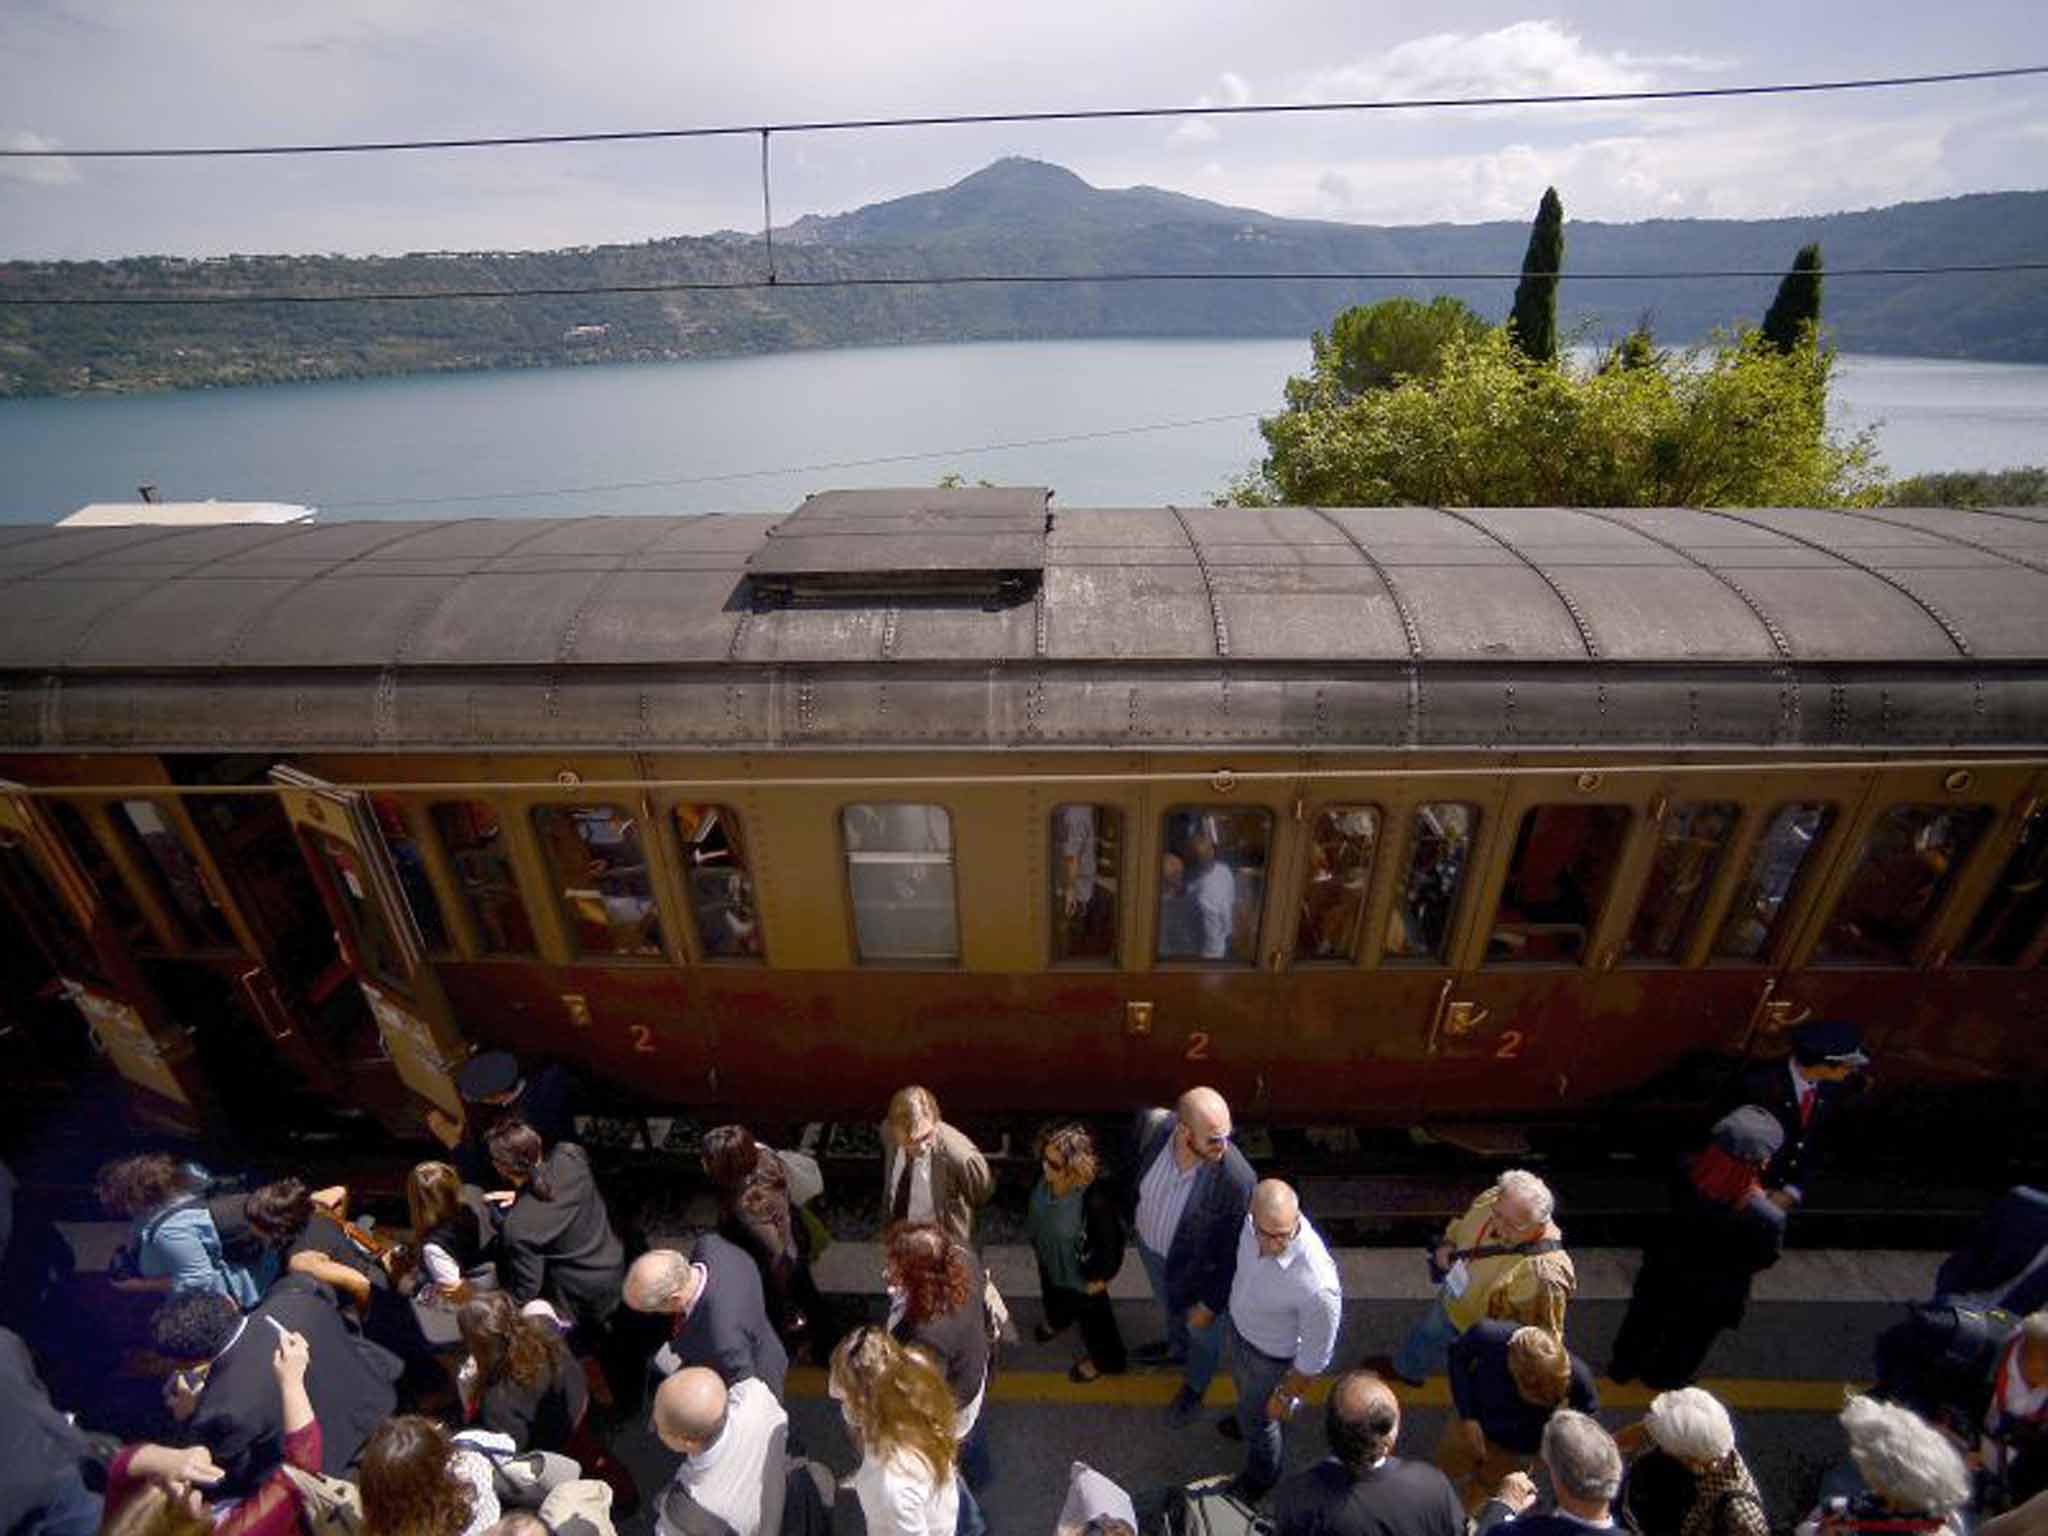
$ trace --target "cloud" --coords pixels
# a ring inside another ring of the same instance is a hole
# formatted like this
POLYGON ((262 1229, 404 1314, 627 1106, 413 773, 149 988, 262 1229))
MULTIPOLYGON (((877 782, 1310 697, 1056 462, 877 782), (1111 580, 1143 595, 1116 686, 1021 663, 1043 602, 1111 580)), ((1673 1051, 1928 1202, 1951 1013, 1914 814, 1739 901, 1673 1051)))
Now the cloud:
MULTIPOLYGON (((1222 135, 1216 119, 1188 118, 1180 121, 1166 136, 1166 143, 1171 148, 1179 149, 1206 146, 1218 142, 1222 135)), ((1252 100, 1250 84, 1239 74, 1225 70, 1218 78, 1219 90, 1214 93, 1201 93, 1193 104, 1202 108, 1222 106, 1244 106, 1252 100)))
MULTIPOLYGON (((0 178, 38 186, 61 186, 76 183, 81 178, 75 162, 67 158, 40 158, 36 159, 0 159, 0 178)), ((26 130, 9 134, 4 141, 4 148, 20 151, 48 151, 59 147, 56 141, 26 130)))

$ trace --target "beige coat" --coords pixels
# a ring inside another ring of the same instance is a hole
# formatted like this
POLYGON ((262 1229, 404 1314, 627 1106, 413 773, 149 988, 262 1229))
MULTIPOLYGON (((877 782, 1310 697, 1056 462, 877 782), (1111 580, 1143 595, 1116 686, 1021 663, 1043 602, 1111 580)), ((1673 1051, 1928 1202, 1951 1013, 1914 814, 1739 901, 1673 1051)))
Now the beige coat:
MULTIPOLYGON (((964 1246, 971 1245, 974 1210, 989 1199, 994 1187, 991 1171, 984 1156, 966 1135, 942 1121, 933 1151, 932 1188, 935 1220, 952 1240, 964 1246)), ((891 1173, 899 1152, 895 1131, 885 1122, 880 1129, 883 1148, 880 1209, 883 1223, 889 1222, 893 1201, 891 1173)))

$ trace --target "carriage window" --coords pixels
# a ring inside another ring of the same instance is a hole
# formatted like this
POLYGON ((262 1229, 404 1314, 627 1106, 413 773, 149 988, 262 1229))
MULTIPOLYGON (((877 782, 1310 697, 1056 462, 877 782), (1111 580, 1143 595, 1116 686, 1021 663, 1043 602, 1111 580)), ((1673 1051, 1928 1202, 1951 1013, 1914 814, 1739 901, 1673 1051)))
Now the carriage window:
POLYGON ((1911 963, 1916 945, 1941 908, 1945 894, 1994 814, 1988 806, 1901 805, 1893 807, 1877 822, 1861 860, 1827 924, 1815 952, 1816 961, 1902 965, 1911 963))
POLYGON ((843 808, 842 823, 859 956, 864 961, 955 961, 959 956, 953 849, 949 814, 942 806, 904 803, 860 803, 843 808))
POLYGON ((325 833, 307 831, 306 838, 325 871, 334 894, 347 911, 364 967, 384 982, 410 994, 412 988, 409 965, 386 920, 384 909, 371 893, 370 882, 356 849, 325 833))
POLYGON ((2022 960, 2042 928, 2043 918, 2048 915, 2048 804, 2030 813, 2017 843, 1989 896, 1985 899, 1962 946, 1959 964, 2015 966, 2022 960))
POLYGON ((536 807, 532 817, 545 859, 554 873, 575 948, 584 953, 658 958, 662 953, 660 924, 637 822, 624 809, 613 805, 536 807))
POLYGON ((536 947, 534 934, 505 843, 499 810, 488 802, 444 802, 431 807, 432 824, 451 862, 487 954, 531 953, 536 947))
POLYGON ((182 922, 188 941, 200 947, 226 948, 234 946, 232 933, 195 859, 160 806, 151 801, 130 800, 109 807, 110 820, 159 879, 168 902, 182 922))
POLYGON ((1163 853, 1157 953, 1160 960, 1218 960, 1240 964, 1256 963, 1272 822, 1269 811, 1219 807, 1188 807, 1170 811, 1164 818, 1162 844, 1163 853))
POLYGON ((451 946, 417 839, 413 835, 401 802, 391 794, 370 794, 369 801, 399 880, 400 887, 428 952, 446 952, 451 946))
POLYGON ((67 801, 48 802, 52 819, 63 841, 113 920, 123 946, 132 951, 160 949, 160 941, 145 919, 136 900, 99 838, 95 836, 80 809, 67 801))
POLYGON ((1698 921, 1739 818, 1739 808, 1735 803, 1717 802, 1673 806, 1660 827, 1654 860, 1639 907, 1624 945, 1625 957, 1634 962, 1674 961, 1698 921))
POLYGON ((1069 803, 1054 808, 1051 820, 1051 896, 1052 958, 1054 965, 1114 961, 1118 928, 1121 814, 1113 807, 1069 803))
POLYGON ((0 829, 0 920, 12 905, 14 920, 32 936, 54 969, 65 978, 104 987, 108 984, 92 942, 73 920, 73 909, 61 899, 23 840, 14 834, 0 829))
POLYGON ((1716 940, 1714 954, 1725 959, 1762 960, 1771 948, 1781 920, 1811 862, 1809 857, 1825 839, 1834 817, 1833 807, 1815 803, 1792 803, 1777 808, 1750 853, 1747 867, 1716 940))
POLYGON ((1385 952, 1388 959, 1427 962, 1444 960, 1462 883, 1468 866, 1479 820, 1477 806, 1463 803, 1440 802, 1421 805, 1415 813, 1408 867, 1400 892, 1400 898, 1390 916, 1385 952))
POLYGON ((1557 805, 1532 807, 1523 818, 1487 946, 1488 963, 1580 964, 1608 893, 1628 829, 1631 814, 1625 806, 1557 805))
POLYGON ((1381 814, 1375 806, 1328 808, 1317 817, 1309 843, 1309 866, 1301 901, 1295 958, 1298 962, 1347 961, 1355 958, 1378 841, 1381 814))
POLYGON ((763 952, 758 909, 737 815, 730 808, 716 805, 677 804, 673 813, 683 855, 690 902, 701 952, 706 958, 760 960, 763 952))

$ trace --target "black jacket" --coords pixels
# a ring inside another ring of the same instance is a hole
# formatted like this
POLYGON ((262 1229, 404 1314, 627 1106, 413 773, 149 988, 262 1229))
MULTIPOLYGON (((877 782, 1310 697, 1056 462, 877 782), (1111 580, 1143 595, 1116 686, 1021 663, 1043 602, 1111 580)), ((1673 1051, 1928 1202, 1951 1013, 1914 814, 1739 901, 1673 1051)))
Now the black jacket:
MULTIPOLYGON (((1492 1445, 1526 1455, 1535 1455, 1552 1408, 1529 1403, 1517 1390, 1508 1367, 1508 1343, 1521 1324, 1491 1319, 1477 1323, 1451 1344, 1447 1377, 1458 1417, 1478 1422, 1492 1445)), ((1572 1354, 1570 1382, 1564 1406, 1592 1415, 1599 1411, 1594 1376, 1585 1362, 1572 1354)))
POLYGON ((510 1436, 519 1450, 564 1452, 588 1408, 589 1388, 582 1367, 559 1338, 552 1340, 549 1369, 538 1382, 526 1386, 506 1376, 484 1388, 479 1397, 477 1421, 483 1428, 510 1436))
POLYGON ((583 1148, 573 1143, 558 1143, 545 1157, 540 1176, 549 1187, 549 1198, 541 1199, 530 1184, 522 1188, 502 1219, 500 1264, 507 1292, 520 1304, 539 1298, 547 1300, 567 1319, 580 1324, 603 1325, 620 1304, 624 1270, 624 1249, 612 1229, 583 1148))
POLYGON ((1655 1237, 1645 1246, 1643 1268, 1655 1282, 1668 1285, 1674 1276, 1681 1277, 1691 1311, 1698 1322, 1731 1329, 1741 1323, 1755 1274, 1778 1262, 1784 1243, 1787 1216, 1760 1191, 1734 1208, 1705 1198, 1682 1173, 1672 1184, 1672 1211, 1655 1237))
POLYGON ((1432 1464, 1390 1457, 1378 1467, 1355 1474, 1332 1456, 1281 1482, 1272 1494, 1270 1508, 1278 1536, 1465 1536, 1465 1513, 1446 1476, 1432 1464))
POLYGON ((969 1280, 967 1301, 950 1312, 913 1323, 906 1317, 898 1323, 893 1333, 904 1343, 924 1346, 938 1359, 956 1408, 964 1410, 982 1391, 989 1369, 990 1347, 982 1268, 970 1253, 966 1257, 969 1280))
POLYGON ((706 1287, 687 1316, 678 1319, 668 1347, 682 1365, 709 1366, 730 1386, 751 1376, 763 1381, 780 1402, 784 1392, 789 1357, 767 1315, 759 1272, 747 1252, 714 1232, 698 1237, 687 1257, 707 1270, 706 1287))
POLYGON ((505 1183, 490 1161, 485 1139, 492 1126, 507 1116, 517 1116, 534 1128, 547 1148, 574 1139, 574 1078, 565 1067, 549 1064, 529 1075, 519 1096, 508 1105, 472 1104, 465 1106, 464 1138, 449 1156, 464 1182, 488 1189, 502 1189, 505 1183))
MULTIPOLYGON (((1531 1512, 1519 1517, 1514 1516, 1506 1505, 1497 1500, 1489 1500, 1476 1517, 1473 1536, 1485 1536, 1489 1532, 1500 1530, 1502 1536, 1588 1536, 1588 1527, 1566 1516, 1553 1512, 1537 1513, 1531 1512)), ((1618 1517, 1614 1529, 1615 1536, 1623 1536, 1624 1529, 1618 1517)))
POLYGON ((1778 1121, 1784 1133, 1783 1145, 1761 1175, 1764 1189, 1800 1188, 1823 1163, 1829 1125, 1846 1091, 1843 1082, 1819 1082, 1811 1121, 1803 1125, 1788 1058, 1756 1065, 1742 1076, 1739 1096, 1728 1108, 1752 1103, 1769 1111, 1778 1121))
MULTIPOLYGON (((1235 1271, 1237 1246, 1256 1180, 1250 1165, 1234 1144, 1220 1162, 1200 1166, 1165 1261, 1166 1307, 1183 1313, 1199 1302, 1217 1314, 1226 1311, 1235 1271)), ((1122 1195, 1126 1220, 1134 1223, 1144 1178, 1159 1157, 1168 1155, 1177 1117, 1167 1109, 1146 1110, 1139 1118, 1131 1178, 1122 1195)))
POLYGON ((238 1337, 210 1367, 193 1419, 186 1425, 185 1442, 206 1445, 226 1474, 218 1492, 247 1495, 283 1458, 283 1409, 273 1365, 278 1335, 268 1318, 306 1338, 310 1355, 305 1385, 322 1433, 322 1471, 345 1476, 372 1431, 395 1411, 399 1361, 346 1326, 331 1289, 300 1274, 282 1278, 245 1319, 238 1337))

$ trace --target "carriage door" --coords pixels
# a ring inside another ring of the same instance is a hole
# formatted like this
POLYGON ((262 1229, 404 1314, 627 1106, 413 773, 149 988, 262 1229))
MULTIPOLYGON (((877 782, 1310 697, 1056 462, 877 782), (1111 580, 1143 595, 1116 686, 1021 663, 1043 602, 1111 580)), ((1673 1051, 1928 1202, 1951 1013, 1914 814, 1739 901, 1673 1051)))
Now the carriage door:
POLYGON ((0 907, 8 907, 47 958, 66 996, 84 1019, 91 1039, 120 1075, 152 1096, 175 1123, 189 1124, 204 1095, 191 1043, 171 1022, 158 999, 139 975, 118 937, 106 901, 67 853, 31 797, 15 792, 21 787, 0 782, 0 907))
POLYGON ((462 1110, 452 1075, 467 1052, 435 974, 425 962, 423 942, 366 795, 335 786, 282 765, 270 773, 335 928, 344 955, 375 1018, 385 1050, 405 1087, 427 1104, 458 1119, 462 1110))

